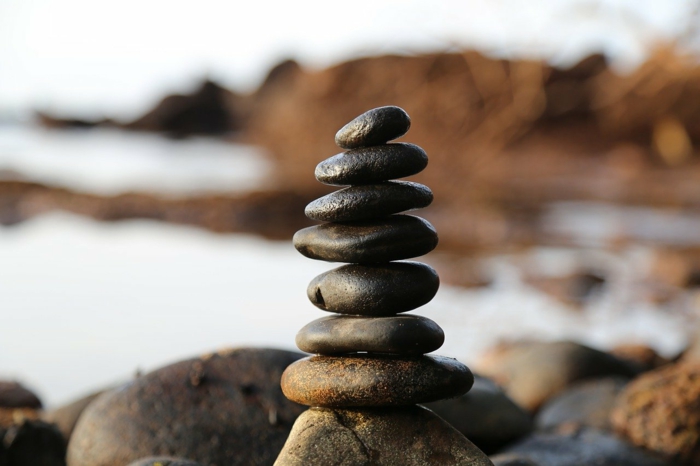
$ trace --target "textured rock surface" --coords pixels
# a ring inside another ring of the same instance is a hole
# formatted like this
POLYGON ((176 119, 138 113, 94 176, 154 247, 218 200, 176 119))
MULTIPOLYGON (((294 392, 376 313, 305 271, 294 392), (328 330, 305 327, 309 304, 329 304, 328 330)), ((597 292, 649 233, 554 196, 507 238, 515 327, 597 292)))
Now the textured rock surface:
POLYGON ((502 458, 512 461, 517 458, 530 461, 539 466, 661 466, 668 464, 649 453, 635 447, 611 435, 593 430, 585 430, 567 434, 552 434, 536 433, 506 450, 506 454, 493 456, 493 461, 497 464, 518 464, 516 463, 501 463, 502 458))
POLYGON ((324 355, 356 352, 383 353, 417 355, 429 353, 439 348, 444 341, 444 332, 435 322, 424 317, 412 315, 389 317, 331 316, 313 321, 301 329, 296 338, 296 344, 302 351, 324 355))
POLYGON ((0 381, 0 407, 9 408, 26 408, 39 409, 42 407, 42 403, 36 395, 27 388, 16 382, 0 381))
POLYGON ((612 421, 616 430, 635 444, 671 457, 681 464, 690 465, 700 464, 700 364, 675 364, 643 374, 631 382, 620 395, 612 415, 612 421))
POLYGON ((608 377, 610 378, 594 379, 574 384, 557 396, 545 403, 537 415, 535 421, 538 429, 551 429, 561 425, 593 427, 602 430, 607 430, 611 429, 610 420, 610 414, 615 404, 616 398, 626 385, 630 379, 618 377, 608 377))
POLYGON ((540 466, 528 459, 516 454, 501 454, 491 458, 493 462, 494 466, 540 466))
POLYGON ((415 466, 448 466, 453 465, 476 466, 488 466, 492 464, 487 457, 457 431, 437 416, 423 408, 413 406, 396 409, 334 410, 313 408, 301 415, 275 465, 280 466, 304 466, 313 465, 336 466, 381 466, 388 465, 415 466))
POLYGON ((329 223, 306 228, 298 231, 293 238, 295 248, 305 256, 314 259, 336 262, 378 263, 411 258, 426 254, 434 249, 438 242, 437 233, 430 223, 421 218, 408 215, 394 215, 386 218, 348 223, 329 223))
POLYGON ((307 290, 307 294, 312 303, 323 310, 339 313, 378 316, 385 316, 412 310, 430 301, 438 291, 439 281, 437 273, 429 265, 408 261, 373 265, 350 264, 326 272, 313 279, 307 290))
POLYGON ((287 351, 263 349, 237 349, 175 363, 140 377, 128 384, 100 396, 87 407, 76 426, 68 448, 68 465, 73 466, 121 466, 145 457, 156 455, 188 458, 206 465, 252 465, 272 463, 287 437, 294 421, 305 408, 287 400, 280 391, 279 380, 285 367, 303 355, 287 351))
POLYGON ((467 367, 453 359, 437 356, 426 356, 411 358, 403 358, 384 356, 357 356, 349 357, 315 356, 300 360, 289 366, 282 376, 282 390, 289 399, 308 406, 340 407, 395 406, 427 402, 461 395, 469 390, 473 383, 473 376, 467 367))
POLYGON ((129 466, 201 466, 199 463, 185 459, 169 457, 147 457, 129 464, 129 466))
POLYGON ((488 356, 479 366, 479 372, 497 382, 514 401, 524 408, 533 411, 540 407, 547 400, 560 393, 575 381, 598 376, 617 375, 628 377, 634 376, 638 371, 638 367, 608 354, 580 344, 568 341, 554 342, 515 343, 500 349, 488 356))
POLYGON ((360 115, 344 126, 336 133, 335 140, 336 144, 344 149, 352 149, 364 146, 371 146, 385 143, 404 135, 410 128, 410 119, 407 113, 399 107, 393 106, 386 106, 372 109, 360 115))
POLYGON ((20 424, 10 427, 5 433, 2 442, 6 450, 7 466, 65 466, 66 442, 58 428, 53 425, 37 420, 28 420, 20 424))
POLYGON ((356 149, 341 153, 327 159, 318 164, 315 171, 316 179, 324 184, 335 185, 356 185, 376 183, 406 177, 419 173, 427 166, 428 158, 424 150, 415 145, 403 143, 396 143, 356 149))
POLYGON ((503 391, 491 381, 483 377, 475 376, 474 385, 468 393, 456 398, 428 403, 424 405, 453 426, 484 452, 489 453, 497 451, 503 446, 528 434, 532 431, 533 424, 531 416, 507 397, 503 391))
POLYGON ((306 216, 315 220, 336 222, 360 220, 380 217, 415 209, 426 207, 433 201, 433 195, 430 189, 423 185, 411 182, 393 181, 379 184, 353 186, 334 192, 315 200, 306 206, 305 212, 306 216))
POLYGON ((104 392, 100 391, 76 400, 66 405, 48 411, 42 415, 42 419, 57 426, 65 438, 69 440, 79 417, 87 406, 96 398, 104 392))

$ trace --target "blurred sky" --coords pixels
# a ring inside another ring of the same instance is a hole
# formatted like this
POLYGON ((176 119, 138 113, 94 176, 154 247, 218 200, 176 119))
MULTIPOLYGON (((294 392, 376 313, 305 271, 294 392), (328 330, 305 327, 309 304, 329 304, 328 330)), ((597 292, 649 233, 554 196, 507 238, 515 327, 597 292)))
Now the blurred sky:
POLYGON ((499 56, 542 56, 561 63, 570 62, 589 52, 603 50, 616 61, 621 70, 638 64, 652 43, 675 36, 697 18, 691 14, 698 0, 447 0, 420 1, 394 0, 355 0, 351 2, 300 0, 293 1, 171 0, 122 0, 116 3, 91 0, 0 0, 0 121, 34 108, 87 117, 107 115, 130 118, 147 108, 167 92, 189 90, 204 74, 242 91, 254 88, 272 65, 283 58, 294 57, 307 66, 322 67, 354 56, 390 52, 409 53, 443 49, 456 45, 476 47, 499 56))

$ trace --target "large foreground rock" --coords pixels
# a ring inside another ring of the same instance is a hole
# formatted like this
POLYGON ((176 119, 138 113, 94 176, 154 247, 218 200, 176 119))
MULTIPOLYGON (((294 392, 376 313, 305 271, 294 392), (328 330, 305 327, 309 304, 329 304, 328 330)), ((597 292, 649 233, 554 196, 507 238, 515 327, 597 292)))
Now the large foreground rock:
POLYGON ((313 407, 299 417, 282 452, 275 463, 276 466, 306 466, 313 465, 336 466, 383 466, 387 465, 416 466, 453 465, 476 466, 492 466, 490 460, 468 440, 447 423, 425 408, 412 406, 402 408, 335 410, 313 407))
POLYGON ((288 365, 302 356, 298 353, 268 349, 237 349, 176 363, 140 377, 128 384, 104 394, 92 402, 81 415, 68 446, 68 465, 73 466, 123 466, 144 457, 163 456, 188 458, 204 465, 256 465, 271 464, 283 445, 296 418, 305 408, 291 402, 284 397, 279 386, 281 374, 288 365))

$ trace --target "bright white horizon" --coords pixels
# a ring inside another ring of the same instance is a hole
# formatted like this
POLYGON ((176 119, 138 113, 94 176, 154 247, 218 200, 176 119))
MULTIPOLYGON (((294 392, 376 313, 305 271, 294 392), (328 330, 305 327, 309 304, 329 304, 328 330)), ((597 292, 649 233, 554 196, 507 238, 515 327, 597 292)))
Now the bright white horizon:
POLYGON ((125 0, 115 3, 86 0, 0 0, 0 119, 36 109, 89 117, 109 115, 127 119, 140 113, 168 92, 188 90, 206 74, 228 86, 243 90, 254 88, 273 64, 286 57, 298 58, 306 66, 321 67, 352 57, 388 52, 411 53, 446 49, 452 46, 473 47, 498 55, 536 56, 569 63, 590 52, 605 51, 623 70, 639 63, 653 43, 674 37, 689 24, 694 1, 614 0, 443 0, 439 1, 361 0, 340 3, 309 0, 240 2, 201 0, 195 3, 164 0, 125 0))

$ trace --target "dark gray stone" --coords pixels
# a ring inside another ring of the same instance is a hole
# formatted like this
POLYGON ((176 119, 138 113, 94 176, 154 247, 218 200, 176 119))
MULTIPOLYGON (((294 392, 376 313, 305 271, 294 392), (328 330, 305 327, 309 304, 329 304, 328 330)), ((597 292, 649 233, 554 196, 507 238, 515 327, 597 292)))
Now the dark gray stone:
POLYGON ((318 408, 309 409, 298 418, 286 443, 274 466, 459 466, 493 466, 489 459, 468 440, 448 424, 427 409, 415 406, 401 408, 334 410, 318 408))
POLYGON ((594 379, 574 384, 556 397, 548 401, 539 411, 535 420, 537 427, 542 430, 552 429, 563 424, 570 425, 592 427, 604 430, 611 430, 610 415, 618 395, 628 383, 629 379, 622 377, 608 377, 610 378, 594 379))
POLYGON ((199 463, 185 459, 180 458, 166 457, 147 457, 129 464, 129 466, 201 466, 199 463))
POLYGON ((456 398, 429 403, 424 405, 440 416, 473 442, 483 451, 487 453, 493 453, 498 451, 506 445, 530 433, 533 428, 533 422, 531 417, 528 413, 518 406, 493 382, 483 377, 475 376, 475 381, 472 388, 468 393, 456 398))
POLYGON ((272 463, 281 449, 297 417, 305 408, 287 400, 282 393, 279 385, 282 372, 290 363, 301 357, 301 353, 270 349, 239 348, 178 362, 139 377, 125 385, 105 393, 89 404, 78 420, 68 447, 69 466, 122 466, 146 457, 159 456, 186 458, 208 465, 216 464, 230 466, 272 463))
POLYGON ((424 317, 411 315, 389 317, 332 316, 315 320, 301 329, 296 338, 296 344, 304 352, 328 355, 358 352, 419 355, 437 350, 444 341, 444 334, 441 328, 433 321, 424 317))
POLYGON ((335 137, 336 144, 344 149, 352 149, 365 146, 371 146, 385 143, 406 134, 410 127, 410 118, 404 110, 395 106, 386 106, 372 109, 355 118, 338 131, 335 137))
POLYGON ((424 150, 415 145, 406 143, 394 143, 390 144, 356 149, 335 155, 319 163, 315 171, 316 179, 324 184, 335 185, 354 185, 371 184, 410 176, 419 173, 428 165, 428 158, 424 150))
MULTIPOLYGON (((609 434, 590 429, 586 429, 568 434, 536 433, 506 450, 511 458, 516 457, 529 460, 540 466, 580 466, 585 465, 608 466, 664 466, 666 462, 648 452, 637 448, 609 434)), ((492 458, 495 463, 499 463, 501 454, 492 458)))
POLYGON ((40 399, 31 391, 17 382, 0 381, 0 407, 7 408, 25 408, 40 409, 42 406, 40 399))
POLYGON ((7 465, 12 466, 65 466, 66 448, 66 441, 56 426, 37 420, 25 420, 22 424, 14 425, 7 430, 2 441, 6 449, 7 465))
POLYGON ((302 359, 290 365, 282 375, 281 386, 285 395, 291 400, 304 405, 335 408, 348 407, 397 406, 428 402, 461 395, 469 390, 473 383, 473 376, 467 367, 454 359, 439 356, 397 357, 374 355, 356 355, 343 357, 323 356, 314 356, 302 359))
POLYGON ((341 222, 376 218, 428 206, 432 201, 433 195, 429 188, 421 184, 410 182, 394 181, 379 184, 352 186, 327 195, 312 202, 305 209, 306 216, 314 220, 334 222, 341 222))
POLYGON ((435 295, 439 287, 439 279, 435 270, 423 263, 408 261, 404 262, 395 262, 379 265, 363 265, 355 264, 345 265, 324 273, 314 278, 307 288, 307 294, 311 302, 321 309, 336 313, 375 316, 387 316, 415 309, 429 302, 435 295))
POLYGON ((394 215, 379 219, 348 223, 331 223, 310 227, 297 231, 293 238, 294 247, 301 253, 309 258, 334 262, 367 263, 378 263, 404 259, 420 256, 432 251, 437 245, 438 241, 437 233, 431 224, 421 218, 408 215, 394 215))

